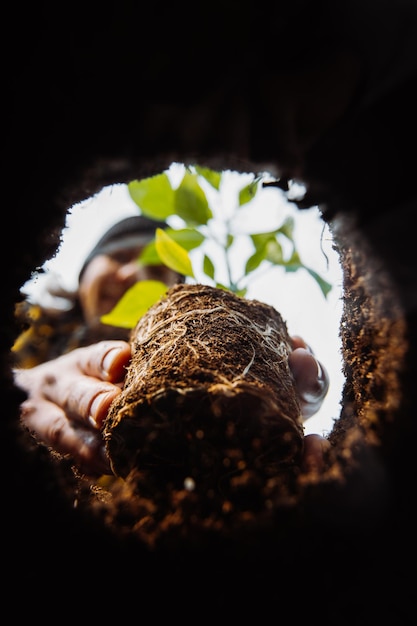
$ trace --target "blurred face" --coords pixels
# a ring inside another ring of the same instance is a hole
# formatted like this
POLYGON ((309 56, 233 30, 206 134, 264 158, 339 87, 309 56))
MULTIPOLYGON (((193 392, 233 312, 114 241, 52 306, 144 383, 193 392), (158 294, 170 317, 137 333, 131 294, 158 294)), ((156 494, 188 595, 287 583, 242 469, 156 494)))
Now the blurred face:
POLYGON ((84 317, 88 325, 93 326, 100 325, 100 316, 110 312, 126 291, 137 282, 145 280, 157 280, 163 282, 169 287, 182 280, 177 273, 162 265, 140 267, 136 261, 142 248, 137 247, 125 249, 112 253, 111 256, 103 254, 94 257, 83 272, 79 286, 79 298, 84 317))

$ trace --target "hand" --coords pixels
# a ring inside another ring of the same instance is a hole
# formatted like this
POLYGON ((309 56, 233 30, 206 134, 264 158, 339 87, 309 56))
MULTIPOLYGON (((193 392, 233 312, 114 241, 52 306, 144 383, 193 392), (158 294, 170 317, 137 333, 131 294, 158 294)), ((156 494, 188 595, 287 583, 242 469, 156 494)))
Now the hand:
POLYGON ((328 373, 324 366, 316 359, 313 352, 303 339, 298 336, 293 336, 291 339, 293 351, 289 354, 289 366, 294 377, 301 406, 302 415, 305 421, 317 412, 320 408, 329 388, 329 378, 328 373))
POLYGON ((58 358, 29 369, 14 370, 15 383, 27 393, 27 399, 21 404, 21 418, 25 426, 35 434, 36 438, 59 453, 73 458, 80 470, 91 475, 112 474, 105 452, 100 428, 112 401, 121 391, 125 375, 125 369, 130 360, 131 354, 130 345, 123 341, 103 341, 87 347, 79 348, 58 358))
MULTIPOLYGON (((304 420, 306 420, 317 412, 320 408, 329 388, 329 378, 327 370, 315 357, 310 347, 298 336, 291 337, 293 351, 289 356, 289 365, 295 380, 304 420)), ((329 442, 318 434, 310 434, 305 437, 302 465, 302 470, 306 472, 311 471, 321 471, 324 466, 324 453, 330 446, 329 442)))
MULTIPOLYGON (((35 434, 36 438, 59 453, 72 457, 80 470, 92 476, 112 473, 105 452, 100 429, 112 401, 120 393, 124 379, 126 367, 130 361, 131 353, 129 344, 123 341, 103 341, 87 347, 77 349, 58 358, 29 369, 15 370, 15 383, 29 395, 22 404, 21 415, 24 425, 35 434)), ((300 398, 303 416, 306 420, 319 409, 328 389, 328 376, 326 370, 315 358, 305 342, 300 337, 292 337, 293 351, 289 357, 289 363, 295 379, 300 398)), ((327 442, 317 435, 308 435, 305 439, 304 468, 319 466, 322 460, 322 448, 327 442)))

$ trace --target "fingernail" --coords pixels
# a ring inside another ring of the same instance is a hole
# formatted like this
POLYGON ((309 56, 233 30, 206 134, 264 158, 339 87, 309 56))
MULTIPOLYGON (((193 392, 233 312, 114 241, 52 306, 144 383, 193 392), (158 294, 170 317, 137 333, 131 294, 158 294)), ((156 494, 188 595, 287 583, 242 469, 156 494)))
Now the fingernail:
POLYGON ((310 389, 308 391, 306 390, 300 393, 300 397, 307 403, 312 403, 317 401, 321 396, 324 391, 325 387, 325 381, 317 379, 310 386, 309 384, 310 389))
POLYGON ((316 401, 318 397, 320 397, 325 388, 326 383, 324 373, 322 368, 317 360, 315 360, 316 369, 317 373, 314 378, 310 377, 305 381, 304 385, 305 389, 300 392, 300 397, 306 402, 312 402, 316 401))
POLYGON ((88 420, 89 424, 95 428, 97 429, 99 428, 97 423, 95 419, 94 419, 92 415, 89 415, 88 420))
POLYGON ((90 413, 88 419, 89 423, 95 428, 100 429, 103 417, 115 396, 114 392, 104 391, 95 396, 93 400, 90 407, 90 413))
POLYGON ((104 357, 102 363, 102 368, 103 374, 108 375, 115 358, 117 354, 121 353, 121 349, 120 347, 116 347, 109 350, 104 357))
POLYGON ((310 435, 305 438, 304 457, 303 455, 302 467, 303 471, 310 472, 320 472, 324 470, 325 466, 325 456, 330 448, 330 443, 325 439, 317 435, 310 435))

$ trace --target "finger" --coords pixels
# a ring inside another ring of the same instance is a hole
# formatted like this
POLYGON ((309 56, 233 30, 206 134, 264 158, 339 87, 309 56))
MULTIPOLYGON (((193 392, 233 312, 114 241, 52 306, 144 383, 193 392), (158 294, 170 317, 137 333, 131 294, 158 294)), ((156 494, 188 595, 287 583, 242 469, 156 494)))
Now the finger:
POLYGON ((304 348, 308 350, 312 353, 313 353, 312 349, 310 347, 301 337, 297 335, 293 335, 291 338, 291 346, 293 350, 294 350, 298 348, 304 348))
POLYGON ((324 367, 313 355, 308 349, 300 347, 294 350, 289 356, 289 365, 293 375, 300 401, 303 417, 306 419, 318 411, 329 388, 329 379, 327 371, 324 367))
POLYGON ((56 377, 45 382, 44 391, 45 398, 59 406, 69 419, 79 423, 83 423, 86 427, 100 428, 108 412, 110 406, 113 401, 121 391, 120 387, 89 376, 80 374, 64 378, 56 377))
POLYGON ((317 434, 306 435, 304 439, 303 457, 301 466, 302 472, 314 472, 321 473, 325 468, 325 453, 330 449, 330 442, 317 434))
POLYGON ((296 382, 298 391, 303 400, 307 402, 314 402, 318 399, 322 399, 327 391, 328 385, 328 380, 327 373, 318 360, 307 350, 303 348, 296 348, 289 356, 289 361, 292 373, 296 382))
POLYGON ((111 469, 104 448, 102 437, 98 431, 84 429, 70 422, 64 412, 56 404, 46 401, 33 403, 29 399, 21 404, 21 420, 28 429, 36 434, 36 439, 40 441, 62 455, 71 457, 84 472, 92 475, 111 474, 111 469))
POLYGON ((85 374, 110 382, 115 383, 123 381, 125 376, 127 366, 131 357, 131 349, 129 343, 122 341, 103 341, 84 348, 75 352, 77 360, 76 364, 85 374))

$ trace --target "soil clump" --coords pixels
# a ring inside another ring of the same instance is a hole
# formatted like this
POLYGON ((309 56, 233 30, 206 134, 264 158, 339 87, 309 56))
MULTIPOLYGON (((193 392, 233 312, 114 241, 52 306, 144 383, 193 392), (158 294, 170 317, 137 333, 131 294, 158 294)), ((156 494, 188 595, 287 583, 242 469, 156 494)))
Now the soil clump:
POLYGON ((291 346, 286 324, 277 310, 259 301, 246 299, 224 290, 204 285, 181 285, 174 287, 140 319, 132 334, 132 360, 128 370, 123 391, 113 403, 103 428, 103 435, 114 473, 121 478, 107 504, 107 521, 143 535, 152 545, 175 528, 182 534, 192 536, 204 529, 225 534, 238 524, 244 527, 263 524, 274 509, 273 501, 290 499, 299 470, 304 436, 300 408, 288 362, 291 346))

